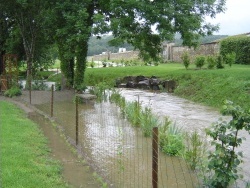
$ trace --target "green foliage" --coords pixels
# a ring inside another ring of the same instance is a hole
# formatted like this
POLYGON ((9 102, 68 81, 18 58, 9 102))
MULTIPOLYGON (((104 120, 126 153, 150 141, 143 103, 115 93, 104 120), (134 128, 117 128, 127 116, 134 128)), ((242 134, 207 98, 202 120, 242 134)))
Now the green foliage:
POLYGON ((205 64, 206 58, 203 56, 196 56, 195 59, 195 64, 197 68, 201 69, 205 64))
POLYGON ((92 69, 93 67, 94 69, 95 64, 94 61, 91 61, 90 65, 92 69))
POLYGON ((17 86, 15 85, 13 86, 9 89, 4 92, 4 96, 9 97, 18 96, 22 94, 21 89, 17 86))
POLYGON ((77 85, 73 88, 78 92, 84 92, 87 88, 87 86, 83 83, 79 84, 81 85, 77 85))
POLYGON ((61 89, 61 83, 60 82, 56 82, 55 85, 55 89, 56 91, 60 91, 61 89))
POLYGON ((158 119, 160 119, 154 115, 153 114, 151 109, 147 107, 145 109, 141 110, 140 117, 140 125, 144 134, 145 137, 149 137, 151 136, 153 127, 158 127, 159 125, 158 119))
POLYGON ((186 133, 185 137, 186 145, 184 156, 185 160, 187 161, 190 166, 192 170, 195 170, 201 166, 203 162, 205 155, 207 147, 204 140, 202 140, 200 135, 198 133, 196 129, 194 132, 190 133, 186 133))
POLYGON ((236 148, 240 146, 244 138, 239 137, 239 133, 241 130, 245 130, 250 133, 250 111, 243 110, 241 107, 235 105, 229 101, 225 101, 225 105, 223 107, 222 113, 225 115, 231 115, 232 119, 228 122, 220 121, 214 124, 211 128, 206 130, 206 132, 213 140, 211 145, 215 147, 214 150, 216 151, 210 151, 209 156, 208 171, 212 171, 212 174, 207 183, 211 187, 222 188, 230 186, 234 182, 240 177, 238 172, 239 166, 242 162, 242 158, 243 156, 242 152, 237 152, 236 148))
POLYGON ((107 99, 108 95, 107 91, 111 89, 111 86, 105 82, 99 82, 101 83, 97 84, 93 87, 92 88, 90 91, 90 93, 96 95, 97 97, 97 101, 101 102, 102 101, 104 100, 105 102, 107 99))
POLYGON ((125 113, 126 105, 125 97, 122 97, 119 91, 120 90, 114 89, 111 91, 111 94, 109 98, 110 102, 113 102, 117 104, 120 108, 122 116, 125 117, 125 113))
POLYGON ((207 66, 208 69, 213 69, 216 65, 216 57, 212 56, 207 56, 207 59, 206 60, 208 65, 207 66))
POLYGON ((139 102, 135 101, 134 102, 128 103, 126 105, 125 112, 127 119, 131 122, 133 126, 140 127, 140 118, 141 108, 141 104, 139 102))
POLYGON ((175 125, 177 124, 171 124, 169 120, 167 119, 166 119, 163 125, 159 126, 159 135, 160 149, 161 149, 163 153, 174 156, 181 156, 183 153, 185 147, 184 144, 184 137, 182 131, 183 130, 175 125))
POLYGON ((238 64, 250 64, 250 38, 247 36, 235 36, 233 37, 229 37, 225 39, 220 42, 220 54, 225 58, 227 54, 230 54, 234 52, 236 55, 235 63, 238 64))
POLYGON ((151 66, 153 67, 146 66, 124 67, 117 67, 101 69, 87 69, 86 74, 86 85, 95 85, 100 82, 104 81, 108 83, 112 86, 114 85, 116 79, 130 75, 131 76, 137 76, 142 74, 147 77, 155 76, 161 80, 166 80, 173 79, 178 81, 178 87, 174 90, 175 95, 200 103, 202 103, 216 108, 220 108, 223 104, 223 100, 228 99, 235 102, 244 108, 248 108, 250 101, 250 82, 249 84, 250 76, 249 72, 250 70, 250 66, 246 65, 239 65, 235 64, 232 68, 218 69, 203 71, 198 71, 194 70, 195 66, 192 64, 190 64, 190 70, 186 71, 181 63, 169 63, 167 64, 161 64, 158 66, 151 66))
POLYGON ((224 67, 224 66, 223 63, 224 65, 223 58, 221 55, 218 55, 216 61, 216 68, 219 69, 223 69, 224 67))
POLYGON ((32 84, 31 88, 33 89, 31 90, 47 90, 48 88, 48 87, 43 80, 35 80, 32 84))
POLYGON ((101 54, 103 52, 109 51, 109 52, 113 53, 117 53, 120 47, 124 48, 129 51, 129 50, 133 50, 133 46, 125 42, 125 43, 119 45, 119 47, 118 47, 116 46, 111 46, 110 42, 113 38, 114 40, 114 36, 110 35, 104 35, 99 38, 98 38, 95 36, 91 36, 89 42, 88 41, 89 47, 88 52, 88 56, 91 56, 101 54))
POLYGON ((234 64, 236 60, 236 53, 234 52, 231 53, 227 54, 226 55, 224 58, 225 63, 229 65, 231 68, 232 64, 234 64))
POLYGON ((83 104, 84 101, 83 98, 76 95, 75 95, 72 100, 73 100, 73 103, 77 103, 76 102, 79 104, 83 104))
POLYGON ((188 53, 189 52, 184 52, 181 57, 181 58, 186 69, 188 69, 188 68, 190 64, 190 57, 188 53))

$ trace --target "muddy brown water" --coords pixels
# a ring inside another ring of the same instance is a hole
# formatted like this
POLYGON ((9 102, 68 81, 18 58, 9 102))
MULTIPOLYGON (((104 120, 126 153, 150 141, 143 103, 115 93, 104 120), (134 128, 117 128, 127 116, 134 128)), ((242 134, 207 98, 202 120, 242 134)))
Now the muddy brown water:
MULTIPOLYGON (((139 95, 139 100, 144 107, 147 106, 151 107, 153 112, 160 117, 168 116, 171 120, 184 129, 189 132, 196 130, 200 131, 200 134, 205 136, 205 132, 204 129, 209 127, 213 123, 217 121, 221 118, 222 120, 229 121, 231 117, 226 117, 221 115, 216 109, 198 104, 175 96, 171 94, 165 93, 156 93, 138 90, 122 89, 121 93, 126 99, 126 101, 137 101, 139 95)), ((239 136, 246 139, 237 150, 242 151, 244 156, 243 159, 244 162, 242 163, 240 172, 244 177, 244 179, 239 181, 237 187, 245 187, 246 182, 250 182, 250 149, 249 145, 250 141, 250 136, 247 131, 240 131, 239 136)))
MULTIPOLYGON (((80 105, 80 130, 78 151, 85 157, 89 165, 108 182, 110 187, 151 187, 151 140, 142 136, 142 133, 135 128, 132 128, 128 122, 119 116, 119 111, 114 104, 105 103, 100 103, 80 105)), ((136 90, 122 89, 121 93, 126 99, 126 101, 137 101, 139 95, 139 100, 143 106, 149 106, 160 119, 167 116, 179 126, 188 131, 198 130, 202 134, 204 134, 204 128, 208 127, 214 122, 218 120, 221 116, 215 109, 202 106, 166 93, 154 93, 146 91, 136 90)), ((161 173, 159 179, 160 187, 166 187, 166 185, 173 187, 195 187, 197 183, 196 179, 187 167, 184 161, 179 158, 167 157, 161 154, 159 164, 161 173)), ((54 108, 55 118, 64 129, 66 135, 73 140, 75 139, 75 107, 72 102, 73 94, 71 93, 65 94, 55 93, 55 101, 54 108)), ((247 144, 250 140, 249 135, 244 131, 239 133, 246 138, 239 150, 244 151, 244 163, 242 166, 242 173, 245 179, 239 183, 237 187, 244 187, 245 182, 250 180, 249 168, 250 166, 250 149, 247 144)), ((33 101, 41 101, 36 103, 36 107, 50 115, 50 99, 49 94, 42 95, 39 93, 33 93, 33 101)), ((224 120, 229 120, 229 117, 225 117, 224 120)))
POLYGON ((62 164, 63 168, 62 173, 64 178, 69 184, 75 186, 73 187, 86 188, 97 188, 101 186, 94 178, 92 174, 93 174, 93 170, 90 169, 86 163, 83 162, 81 158, 79 158, 75 155, 74 155, 70 149, 70 147, 65 144, 65 140, 60 136, 49 120, 44 118, 45 117, 41 115, 36 112, 31 112, 33 113, 29 113, 28 117, 39 125, 47 139, 49 140, 48 145, 51 149, 51 153, 54 159, 59 160, 62 164))
MULTIPOLYGON (((90 105, 80 105, 80 113, 79 144, 78 148, 91 166, 108 183, 110 187, 151 187, 151 176, 152 156, 151 139, 144 137, 140 131, 133 127, 125 120, 119 116, 119 111, 116 106, 106 102, 90 105)), ((187 165, 182 159, 175 157, 169 157, 161 153, 160 152, 159 161, 159 169, 160 173, 159 178, 159 187, 166 187, 166 185, 173 187, 194 187, 197 182, 195 177, 187 167, 187 165)), ((74 139, 75 135, 74 117, 75 117, 74 105, 71 100, 62 102, 54 103, 56 120, 64 127, 65 134, 74 139)), ((49 104, 36 105, 41 110, 45 111, 49 109, 49 104)))

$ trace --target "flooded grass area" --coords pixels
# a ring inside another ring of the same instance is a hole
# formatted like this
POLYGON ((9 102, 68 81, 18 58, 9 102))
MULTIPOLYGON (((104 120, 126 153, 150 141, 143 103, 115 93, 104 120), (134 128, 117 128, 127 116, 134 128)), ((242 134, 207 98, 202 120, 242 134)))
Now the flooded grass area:
POLYGON ((63 167, 62 172, 64 178, 69 184, 74 186, 75 187, 97 188, 101 186, 95 179, 92 175, 93 171, 89 168, 87 164, 82 161, 82 159, 78 158, 76 154, 73 154, 69 147, 65 147, 65 141, 56 131, 50 121, 46 119, 41 115, 35 112, 29 113, 29 115, 30 119, 38 124, 47 138, 49 142, 49 146, 51 149, 51 153, 54 159, 55 159, 61 162, 63 167))
MULTIPOLYGON (((84 157, 89 165, 108 183, 109 187, 151 187, 152 183, 152 139, 144 137, 142 131, 138 128, 132 127, 129 122, 120 115, 119 107, 106 101, 101 103, 86 103, 79 105, 79 144, 77 148, 79 153, 84 157)), ((137 101, 139 96, 140 103, 145 107, 149 106, 155 114, 161 118, 168 116, 177 126, 181 126, 185 130, 191 132, 197 130, 204 135, 204 128, 208 127, 214 122, 218 120, 221 116, 215 109, 202 106, 174 96, 166 93, 156 93, 145 91, 122 89, 121 94, 129 101, 137 101)), ((171 157, 159 152, 159 187, 197 187, 198 182, 196 177, 182 158, 178 157, 171 157)), ((54 111, 54 118, 57 123, 61 125, 64 130, 65 135, 74 143, 75 139, 75 105, 73 102, 74 92, 55 92, 54 111)), ((239 150, 244 151, 244 163, 242 166, 242 173, 244 176, 244 182, 237 187, 242 187, 245 182, 250 180, 250 175, 248 170, 250 166, 250 148, 246 145, 250 140, 246 131, 239 133, 246 138, 239 150)), ((47 114, 50 115, 50 93, 43 94, 35 91, 32 96, 35 106, 47 114)), ((229 117, 224 117, 226 121, 229 117)))
MULTIPOLYGON (((103 102, 101 103, 83 104, 79 105, 79 141, 78 150, 84 157, 92 168, 107 182, 110 187, 143 187, 147 188, 152 186, 152 138, 145 138, 142 132, 139 128, 132 127, 129 122, 120 116, 119 108, 115 105, 108 102, 103 102)), ((159 155, 159 187, 166 187, 167 185, 173 187, 194 187, 197 183, 196 178, 183 159, 176 157, 170 157, 161 153, 159 155)), ((71 99, 64 101, 55 101, 54 106, 54 113, 55 119, 63 128, 65 133, 71 140, 75 140, 75 105, 71 99)), ((46 103, 44 104, 37 104, 36 107, 50 115, 50 103, 46 103)))

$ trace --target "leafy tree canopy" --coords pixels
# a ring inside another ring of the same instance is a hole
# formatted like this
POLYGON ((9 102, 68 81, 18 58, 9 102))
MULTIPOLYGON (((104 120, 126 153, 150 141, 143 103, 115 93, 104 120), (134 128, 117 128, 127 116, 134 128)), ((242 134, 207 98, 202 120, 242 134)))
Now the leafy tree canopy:
POLYGON ((162 41, 167 40, 172 40, 176 32, 180 34, 184 45, 193 46, 197 45, 201 36, 209 34, 218 29, 218 27, 205 22, 205 16, 215 17, 216 14, 224 11, 225 0, 172 0, 168 1, 160 0, 76 0, 42 0, 0 0, 4 10, 6 7, 8 16, 13 19, 20 30, 28 62, 32 62, 34 56, 32 55, 35 50, 35 41, 42 41, 37 39, 45 34, 50 38, 50 41, 56 43, 58 47, 60 59, 62 63, 62 70, 71 85, 79 86, 83 82, 88 48, 88 42, 91 35, 102 36, 103 34, 112 33, 114 38, 111 42, 112 45, 119 45, 126 42, 132 45, 139 50, 141 55, 145 60, 150 59, 158 60, 162 41))

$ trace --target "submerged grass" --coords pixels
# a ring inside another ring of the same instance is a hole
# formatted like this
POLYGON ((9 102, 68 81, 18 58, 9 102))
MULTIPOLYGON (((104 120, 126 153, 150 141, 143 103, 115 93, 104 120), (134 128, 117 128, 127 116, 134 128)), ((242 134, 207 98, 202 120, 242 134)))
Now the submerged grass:
POLYGON ((17 188, 26 187, 69 187, 63 180, 61 174, 61 166, 58 161, 52 159, 49 155, 50 151, 47 145, 47 141, 40 130, 39 130, 38 126, 24 116, 24 113, 14 105, 4 101, 0 101, 1 115, 0 113, 1 124, 0 129, 1 138, 0 143, 1 157, 0 164, 1 166, 0 187, 13 187, 17 188))

